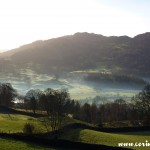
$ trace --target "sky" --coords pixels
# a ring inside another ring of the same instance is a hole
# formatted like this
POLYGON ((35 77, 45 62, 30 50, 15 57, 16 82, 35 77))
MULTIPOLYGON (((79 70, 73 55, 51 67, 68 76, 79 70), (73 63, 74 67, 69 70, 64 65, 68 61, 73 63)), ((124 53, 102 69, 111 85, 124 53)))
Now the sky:
POLYGON ((30 43, 37 40, 44 40, 58 37, 66 35, 71 35, 77 32, 86 32, 100 34, 107 36, 118 36, 127 35, 133 37, 138 34, 144 33, 150 31, 150 0, 0 0, 0 52, 11 49, 16 48, 22 45, 30 43))

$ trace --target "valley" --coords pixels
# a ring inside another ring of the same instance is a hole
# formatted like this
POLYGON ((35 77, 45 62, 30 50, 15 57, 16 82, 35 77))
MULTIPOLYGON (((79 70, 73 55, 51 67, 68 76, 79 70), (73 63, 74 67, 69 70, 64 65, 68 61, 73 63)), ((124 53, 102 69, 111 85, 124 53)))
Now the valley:
MULTIPOLYGON (((70 145, 69 149, 93 149, 97 148, 108 149, 113 149, 134 148, 130 146, 119 147, 118 143, 125 142, 144 142, 149 139, 149 130, 150 120, 149 116, 150 104, 149 105, 150 82, 149 60, 150 54, 149 50, 150 44, 150 32, 140 34, 132 38, 127 36, 111 36, 109 37, 98 34, 84 32, 46 40, 41 40, 30 43, 0 54, 0 143, 4 149, 10 149, 10 146, 16 149, 51 149, 66 149, 66 145, 70 145)), ((136 147, 136 149, 141 149, 141 147, 136 147)), ((142 147, 142 149, 147 149, 147 147, 142 147)))
POLYGON ((61 77, 61 75, 58 79, 53 75, 43 74, 39 74, 34 71, 30 69, 22 69, 18 75, 17 73, 17 77, 10 73, 6 74, 0 73, 0 82, 4 83, 7 82, 12 84, 12 85, 20 94, 25 95, 27 91, 31 90, 32 89, 40 89, 42 90, 47 88, 60 89, 66 89, 70 92, 71 98, 76 100, 87 99, 93 98, 97 96, 103 97, 108 100, 114 100, 120 98, 128 99, 135 95, 136 94, 143 88, 144 84, 145 83, 134 85, 130 86, 130 85, 125 84, 121 81, 119 81, 116 85, 115 81, 114 83, 105 81, 96 83, 92 81, 89 81, 85 80, 83 76, 85 76, 85 71, 81 76, 81 72, 80 74, 75 73, 71 73, 65 76, 61 77), (137 85, 138 85, 138 89, 137 86, 137 85))

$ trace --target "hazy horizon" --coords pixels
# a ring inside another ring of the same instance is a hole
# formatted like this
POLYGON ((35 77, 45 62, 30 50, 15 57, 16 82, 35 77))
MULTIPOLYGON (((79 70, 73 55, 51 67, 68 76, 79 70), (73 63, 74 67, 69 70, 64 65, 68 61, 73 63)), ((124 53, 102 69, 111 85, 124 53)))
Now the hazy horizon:
POLYGON ((119 36, 126 35, 132 37, 142 33, 148 32, 150 24, 149 17, 150 12, 149 8, 150 4, 150 1, 146 0, 141 1, 131 0, 122 1, 114 0, 106 0, 108 1, 100 0, 92 0, 94 1, 86 0, 81 1, 77 0, 67 0, 61 1, 55 0, 37 0, 39 1, 31 0, 24 0, 20 1, 18 0, 10 1, 6 0, 4 1, 0 1, 0 36, 1 43, 0 44, 0 52, 13 49, 26 44, 39 40, 44 40, 59 37, 66 35, 71 35, 77 32, 86 32, 98 34, 101 34, 105 36, 119 36))

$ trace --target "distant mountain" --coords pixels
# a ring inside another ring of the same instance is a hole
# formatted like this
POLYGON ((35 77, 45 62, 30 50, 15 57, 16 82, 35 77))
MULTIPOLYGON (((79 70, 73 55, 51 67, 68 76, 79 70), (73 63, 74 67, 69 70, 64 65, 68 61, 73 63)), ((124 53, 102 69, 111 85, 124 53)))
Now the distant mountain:
POLYGON ((127 73, 132 74, 139 74, 150 75, 150 66, 149 68, 150 62, 150 32, 138 35, 133 38, 126 36, 119 36, 121 37, 113 36, 107 37, 102 35, 87 33, 77 33, 73 35, 65 36, 58 38, 51 39, 43 41, 37 41, 27 45, 22 46, 16 49, 0 54, 1 60, 0 64, 4 59, 8 67, 9 65, 22 68, 23 67, 29 67, 33 68, 37 71, 45 73, 46 72, 50 73, 55 71, 60 72, 64 71, 67 72, 81 70, 94 69, 105 70, 113 72, 127 73))

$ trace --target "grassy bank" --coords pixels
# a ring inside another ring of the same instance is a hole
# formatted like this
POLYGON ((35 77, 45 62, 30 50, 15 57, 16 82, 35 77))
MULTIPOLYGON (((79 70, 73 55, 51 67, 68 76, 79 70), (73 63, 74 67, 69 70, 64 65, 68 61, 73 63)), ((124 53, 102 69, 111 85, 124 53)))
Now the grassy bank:
MULTIPOLYGON (((92 130, 86 129, 71 129, 64 133, 61 138, 69 140, 83 142, 85 143, 100 144, 111 146, 118 146, 118 143, 134 143, 139 142, 137 143, 145 142, 147 140, 149 143, 150 139, 150 131, 137 132, 119 133, 120 134, 114 133, 110 133, 100 132, 92 130)), ((150 147, 129 147, 128 145, 128 148, 139 149, 137 150, 145 149, 149 149, 150 147)))

